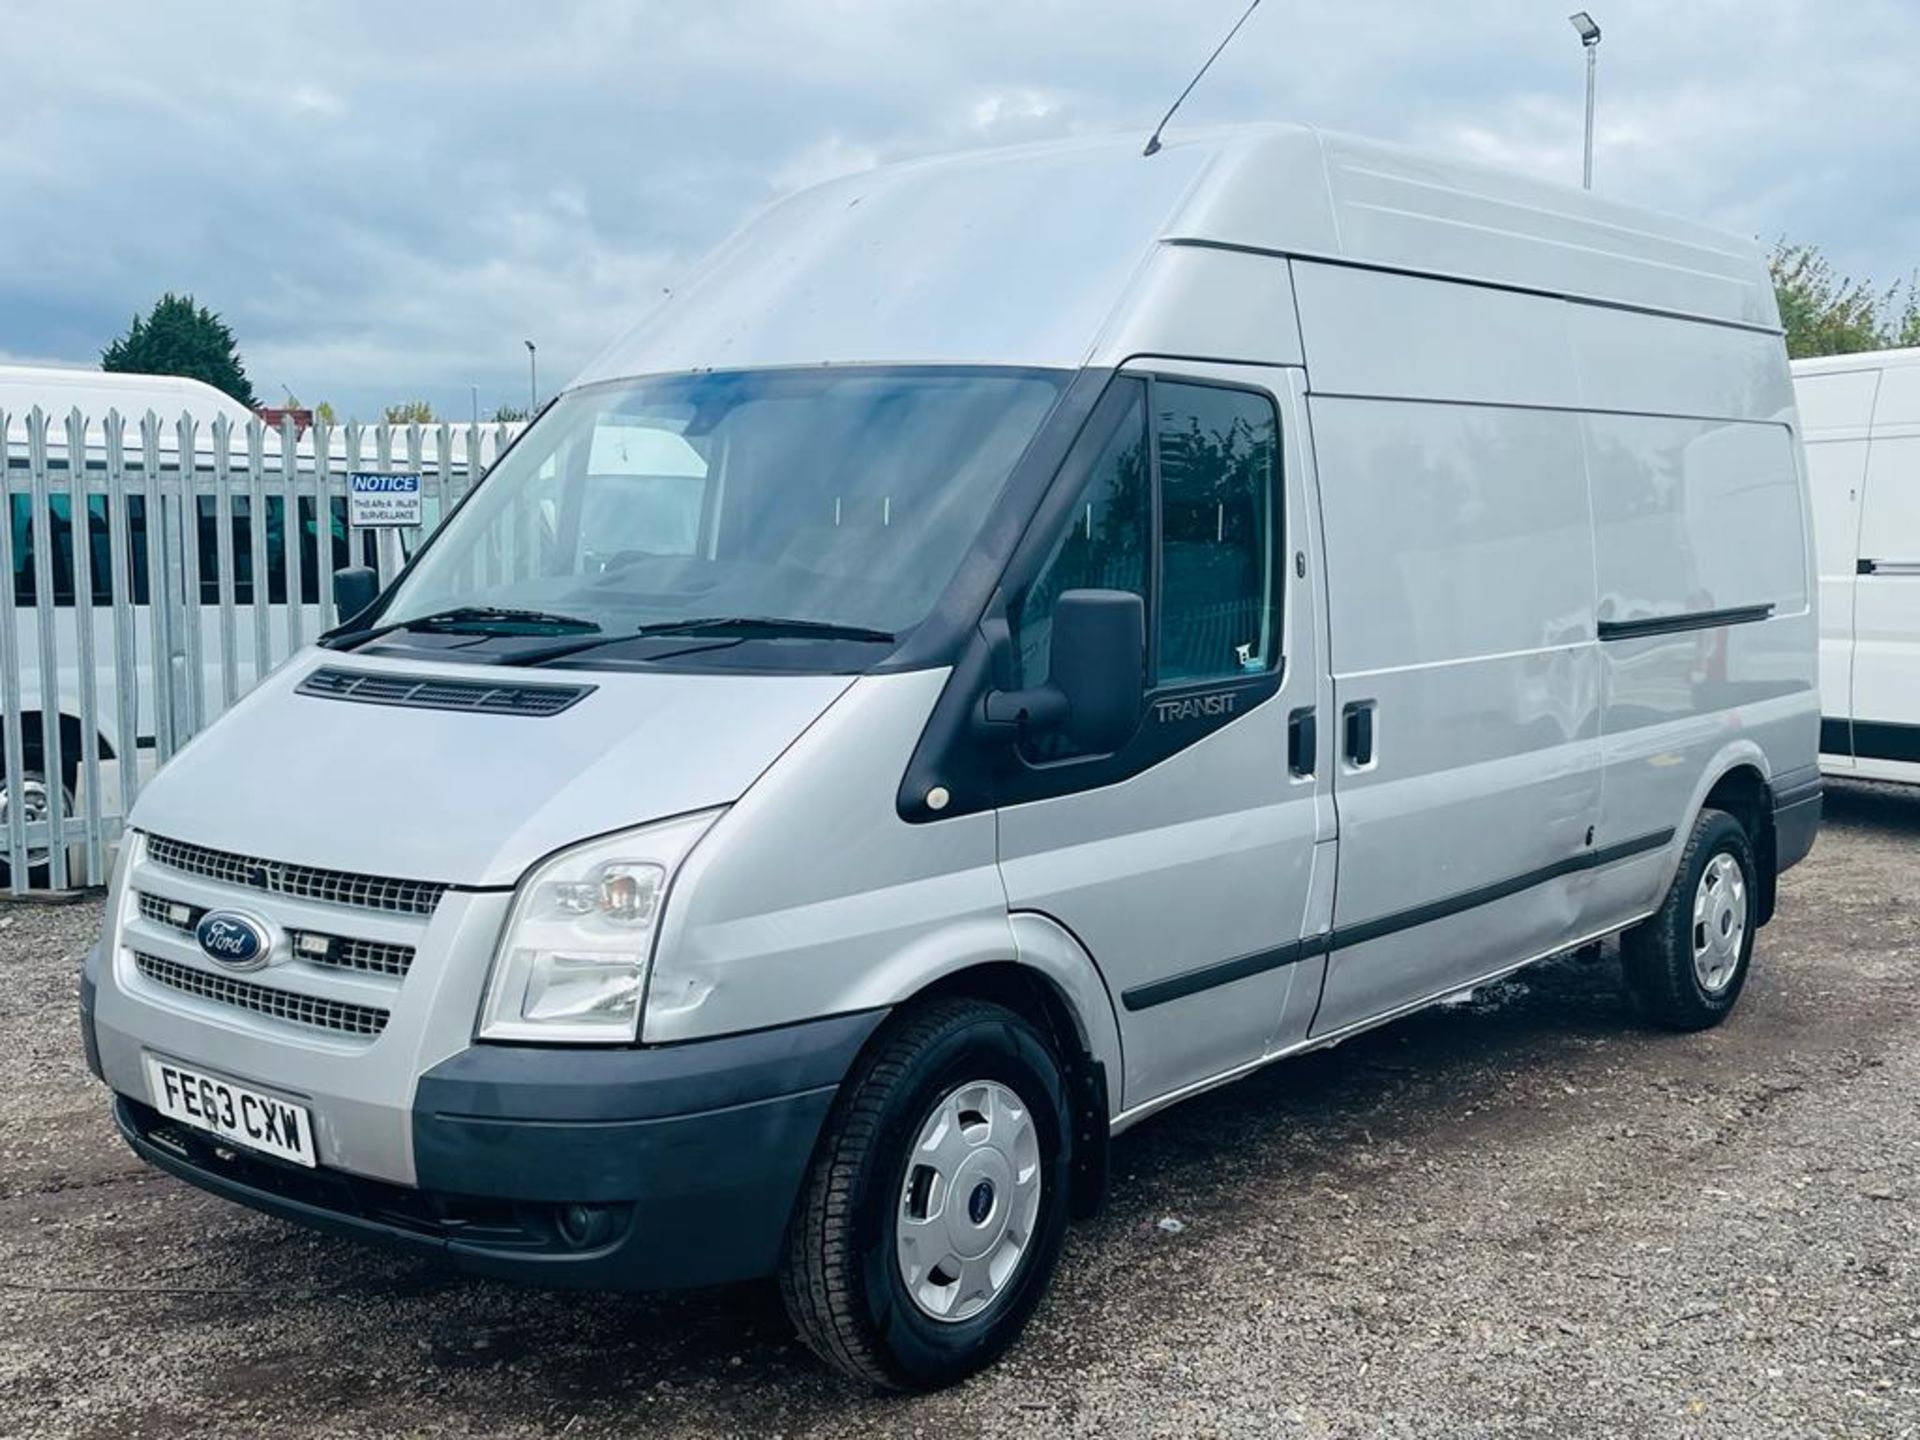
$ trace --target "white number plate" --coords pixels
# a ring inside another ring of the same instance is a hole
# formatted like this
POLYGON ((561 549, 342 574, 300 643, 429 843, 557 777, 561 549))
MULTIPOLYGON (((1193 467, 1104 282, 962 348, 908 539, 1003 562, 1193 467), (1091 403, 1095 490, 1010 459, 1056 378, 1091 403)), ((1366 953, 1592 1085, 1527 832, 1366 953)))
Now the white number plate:
POLYGON ((146 1062, 152 1104, 165 1115, 193 1127, 250 1148, 309 1167, 317 1165, 309 1113, 301 1107, 148 1055, 146 1062))

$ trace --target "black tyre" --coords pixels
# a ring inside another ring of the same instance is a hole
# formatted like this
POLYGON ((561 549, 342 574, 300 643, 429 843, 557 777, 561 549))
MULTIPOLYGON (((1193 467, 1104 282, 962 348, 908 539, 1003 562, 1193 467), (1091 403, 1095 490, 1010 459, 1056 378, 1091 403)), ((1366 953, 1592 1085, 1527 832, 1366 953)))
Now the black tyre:
POLYGON ((1071 1129, 1061 1066, 1045 1036, 1015 1012, 994 1004, 954 998, 932 1002, 897 1016, 843 1087, 830 1116, 791 1224, 779 1279, 785 1307, 806 1344, 826 1362, 857 1379, 894 1389, 933 1389, 953 1382, 989 1364, 1018 1336, 1046 1289, 1058 1257, 1067 1218, 1071 1129))
POLYGON ((1705 808, 1697 819, 1673 883, 1659 911, 1622 937, 1622 959, 1627 988, 1644 1014, 1660 1025, 1680 1031, 1696 1031, 1716 1025, 1731 1012, 1746 982, 1757 925, 1757 873, 1752 843, 1741 824, 1726 812, 1705 808))

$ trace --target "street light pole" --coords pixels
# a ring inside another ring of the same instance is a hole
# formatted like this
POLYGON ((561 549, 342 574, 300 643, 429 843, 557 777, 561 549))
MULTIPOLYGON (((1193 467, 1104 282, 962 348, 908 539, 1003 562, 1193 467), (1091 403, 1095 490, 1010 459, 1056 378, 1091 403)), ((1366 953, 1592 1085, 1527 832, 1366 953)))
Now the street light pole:
POLYGON ((1582 11, 1569 16, 1569 20, 1580 36, 1586 55, 1586 98, 1583 177, 1583 188, 1592 190, 1595 110, 1597 72, 1597 50, 1601 37, 1601 29, 1588 12, 1582 11))
POLYGON ((529 356, 530 401, 528 414, 530 419, 538 409, 537 390, 537 353, 535 344, 530 338, 524 341, 529 356))

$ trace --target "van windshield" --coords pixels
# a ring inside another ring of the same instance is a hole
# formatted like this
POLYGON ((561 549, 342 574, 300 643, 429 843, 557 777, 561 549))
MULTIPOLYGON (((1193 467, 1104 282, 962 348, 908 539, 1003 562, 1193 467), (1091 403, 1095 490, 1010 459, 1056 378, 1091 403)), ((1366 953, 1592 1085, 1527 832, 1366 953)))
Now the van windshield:
POLYGON ((596 387, 563 396, 511 450, 421 556, 377 620, 383 628, 460 612, 462 625, 485 630, 488 613, 520 612, 556 620, 554 633, 597 629, 608 637, 713 621, 748 639, 826 634, 883 641, 920 624, 958 569, 1017 461, 1053 407, 1068 377, 1054 371, 916 368, 775 370, 675 375, 596 387))

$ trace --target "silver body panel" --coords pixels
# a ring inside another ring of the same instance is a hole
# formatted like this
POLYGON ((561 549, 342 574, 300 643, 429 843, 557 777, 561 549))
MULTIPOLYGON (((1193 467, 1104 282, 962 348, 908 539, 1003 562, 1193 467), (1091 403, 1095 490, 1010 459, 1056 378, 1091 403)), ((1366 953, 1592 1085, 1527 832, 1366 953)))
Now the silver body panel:
POLYGON ((540 680, 592 684, 594 692, 562 713, 543 717, 506 717, 354 702, 296 694, 300 681, 323 665, 365 673, 499 681, 498 667, 341 656, 312 650, 288 663, 237 704, 229 720, 187 745, 142 794, 131 819, 136 829, 275 860, 475 887, 512 887, 534 861, 581 839, 733 801, 850 683, 842 676, 692 676, 663 673, 542 674, 540 680))
MULTIPOLYGON (((1764 264, 1751 243, 1555 187, 1302 129, 1265 127, 1180 140, 1149 162, 1116 142, 1081 142, 854 175, 774 207, 581 377, 581 384, 684 368, 923 362, 1112 367, 1264 389, 1280 413, 1285 524, 1284 673, 1277 693, 1128 779, 970 813, 903 819, 899 786, 954 673, 944 664, 856 678, 567 671, 596 692, 559 717, 523 720, 356 706, 294 695, 318 656, 298 657, 175 759, 141 798, 136 827, 249 855, 455 885, 429 921, 401 926, 420 949, 384 1032, 369 1044, 289 1037, 281 1024, 154 992, 126 958, 142 944, 196 964, 179 938, 148 935, 127 896, 154 879, 136 856, 115 895, 120 919, 95 976, 107 1079, 139 1096, 142 1048, 201 1063, 316 1106, 323 1163, 403 1181, 412 1173, 403 1120, 419 1072, 467 1045, 510 889, 540 857, 586 838, 684 812, 727 806, 674 875, 659 928, 639 1040, 680 1045, 901 1003, 968 969, 1015 964, 1048 983, 1106 1076, 1116 1125, 1285 1054, 1324 1044, 1648 915, 1713 784, 1738 765, 1771 783, 1813 774, 1818 718, 1813 550, 1792 393, 1764 264), (1608 625, 1761 605, 1751 622, 1621 639, 1608 625), (1277 959, 1132 1009, 1127 994, 1260 955, 1277 959), (1374 707, 1375 756, 1345 760, 1340 713, 1350 701, 1374 707), (1288 720, 1303 709, 1318 718, 1313 774, 1289 773, 1288 720)), ((366 997, 386 989, 280 967, 266 974, 366 997)), ((255 905, 279 927, 312 918, 278 900, 255 905)))
POLYGON ((682 868, 661 934, 642 1035, 649 1042, 680 1041, 893 1004, 943 975, 973 964, 1012 958, 1014 948, 1005 893, 995 861, 993 814, 985 813, 920 827, 901 821, 894 805, 899 779, 946 677, 942 670, 861 678, 714 827, 682 868))

